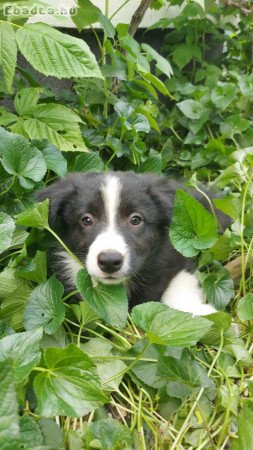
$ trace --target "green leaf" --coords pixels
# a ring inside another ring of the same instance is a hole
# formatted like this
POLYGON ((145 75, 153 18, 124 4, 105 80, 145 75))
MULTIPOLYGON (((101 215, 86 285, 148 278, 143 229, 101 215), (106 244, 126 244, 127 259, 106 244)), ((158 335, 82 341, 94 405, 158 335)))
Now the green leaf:
POLYGON ((123 376, 124 375, 120 373, 125 370, 127 366, 124 362, 119 359, 112 360, 110 361, 106 361, 106 357, 111 356, 112 357, 114 356, 111 351, 113 346, 110 342, 99 338, 92 338, 86 343, 81 346, 82 350, 84 350, 87 354, 95 359, 99 356, 99 358, 96 363, 97 371, 102 382, 104 390, 111 391, 118 390, 119 385, 123 376), (105 357, 105 361, 103 361, 101 357, 105 357), (113 379, 107 382, 106 381, 113 377, 113 379))
POLYGON ((173 71, 169 61, 162 56, 155 50, 150 46, 147 44, 141 44, 142 48, 147 54, 150 59, 156 61, 156 67, 169 78, 173 73, 173 71))
POLYGON ((216 207, 230 217, 235 221, 239 218, 241 210, 241 200, 232 196, 230 196, 225 198, 219 199, 214 199, 214 203, 216 207))
POLYGON ((89 448, 93 447, 92 443, 96 441, 100 446, 94 448, 100 448, 104 450, 121 449, 126 449, 133 448, 133 441, 130 430, 127 426, 123 425, 118 421, 109 417, 108 419, 102 419, 94 422, 90 424, 87 431, 85 436, 86 444, 89 448))
MULTIPOLYGON (((147 385, 151 387, 156 387, 159 382, 159 378, 157 374, 157 364, 159 353, 158 347, 154 345, 150 345, 147 349, 143 355, 143 360, 139 360, 131 369, 131 372, 147 385)), ((146 344, 146 340, 144 339, 136 342, 133 346, 128 353, 131 356, 137 357, 143 349, 146 344)))
POLYGON ((172 56, 173 60, 180 70, 184 67, 190 62, 193 57, 192 53, 190 50, 189 46, 184 44, 178 44, 174 50, 173 49, 172 56))
POLYGON ((92 308, 89 305, 85 300, 82 300, 78 305, 76 304, 70 305, 71 308, 78 320, 80 324, 84 325, 83 326, 95 321, 99 318, 92 308))
POLYGON ((12 241, 13 235, 15 228, 15 224, 12 218, 8 215, 2 212, 0 212, 0 253, 6 250, 12 245, 12 241))
POLYGON ((137 132, 142 132, 149 133, 150 131, 150 125, 148 120, 143 114, 137 113, 136 113, 134 117, 130 119, 129 120, 127 123, 130 124, 131 128, 135 130, 137 132))
POLYGON ((15 276, 15 272, 13 268, 6 267, 0 274, 0 297, 3 297, 10 293, 12 293, 15 289, 17 287, 18 283, 15 276))
POLYGON ((248 120, 240 117, 237 113, 226 118, 226 121, 220 123, 220 129, 222 134, 229 137, 234 135, 237 134, 243 135, 244 132, 250 127, 251 123, 252 122, 248 120))
POLYGON ((208 302, 210 302, 217 310, 224 309, 234 295, 233 281, 228 271, 225 268, 221 267, 217 271, 208 275, 205 278, 202 284, 204 290, 207 297, 208 302))
POLYGON ((128 303, 125 289, 123 285, 106 285, 100 282, 98 282, 93 286, 91 278, 86 271, 82 269, 77 273, 76 282, 77 288, 83 297, 94 311, 108 323, 114 326, 121 328, 125 327, 127 319, 128 307, 128 303))
POLYGON ((104 33, 107 38, 114 38, 116 31, 112 23, 111 22, 105 15, 101 14, 100 13, 99 20, 99 21, 103 29, 104 33))
POLYGON ((212 247, 217 239, 217 232, 216 221, 213 215, 208 212, 197 200, 183 190, 177 190, 175 195, 172 219, 169 234, 172 244, 175 249, 187 257, 192 257, 197 255, 200 250, 206 249, 212 247))
POLYGON ((83 30, 86 27, 93 24, 93 23, 98 22, 100 14, 101 14, 101 10, 96 6, 89 0, 78 0, 77 5, 78 3, 78 7, 76 9, 75 14, 71 15, 71 18, 77 27, 77 28, 79 32, 83 30))
POLYGON ((194 388, 206 388, 213 387, 214 385, 213 381, 209 378, 205 370, 195 361, 193 359, 187 351, 181 359, 177 359, 170 356, 161 356, 158 361, 157 372, 158 377, 165 381, 169 382, 167 386, 167 393, 171 396, 173 388, 173 396, 183 398, 187 395, 191 394, 194 388), (184 390, 184 395, 182 397, 179 391, 177 395, 176 388, 184 390))
POLYGON ((221 385, 219 388, 220 401, 220 405, 226 410, 229 404, 229 409, 236 417, 238 412, 239 391, 238 385, 233 383, 233 385, 232 383, 228 389, 228 385, 221 385))
MULTIPOLYGON (((39 104, 33 113, 33 117, 24 119, 22 123, 25 131, 28 135, 30 139, 46 139, 61 150, 64 151, 88 151, 83 141, 79 125, 82 121, 76 113, 63 105, 51 103, 49 104, 39 104)), ((16 125, 11 128, 16 131, 16 125)))
POLYGON ((4 78, 8 93, 11 93, 13 80, 17 61, 17 46, 15 38, 14 30, 10 23, 6 22, 0 24, 0 64, 2 67, 4 78))
POLYGON ((25 309, 24 318, 24 323, 26 330, 32 330, 41 326, 46 333, 51 335, 55 333, 64 319, 65 313, 65 308, 62 299, 64 289, 61 283, 53 275, 47 282, 39 285, 31 292, 25 309))
POLYGON ((23 317, 25 305, 32 289, 32 287, 24 280, 17 278, 13 284, 14 288, 13 292, 9 293, 5 293, 4 299, 1 304, 0 315, 0 319, 5 319, 14 330, 18 331, 24 329, 23 321, 23 317))
POLYGON ((17 215, 16 216, 16 222, 17 224, 29 227, 48 228, 49 226, 48 222, 49 208, 49 200, 47 199, 42 202, 37 203, 32 206, 32 207, 27 209, 23 212, 17 215))
POLYGON ((253 294, 249 293, 240 299, 238 304, 237 307, 237 313, 240 319, 243 320, 253 320, 253 294))
POLYGON ((43 446, 44 442, 43 441, 43 437, 39 426, 35 420, 35 419, 28 415, 25 415, 20 418, 20 428, 21 440, 24 447, 25 448, 32 448, 36 447, 43 446))
POLYGON ((154 302, 150 302, 145 304, 139 305, 133 308, 132 315, 135 324, 141 328, 146 332, 148 340, 152 343, 177 347, 184 347, 194 345, 208 330, 213 325, 210 321, 201 317, 194 317, 190 314, 186 313, 170 308, 165 305, 154 302))
POLYGON ((188 99, 183 101, 182 101, 179 103, 177 103, 177 106, 184 115, 188 118, 193 120, 197 120, 200 119, 203 113, 203 109, 201 104, 199 102, 195 100, 188 99))
POLYGON ((138 173, 154 173, 161 174, 162 166, 162 158, 160 154, 159 155, 153 156, 148 157, 138 168, 138 173))
POLYGON ((58 149, 57 147, 52 144, 50 144, 47 140, 43 139, 42 141, 40 140, 34 140, 32 143, 41 151, 45 161, 48 169, 56 173, 58 176, 63 177, 67 172, 67 162, 63 155, 62 154, 58 149))
POLYGON ((55 420, 46 418, 41 418, 38 422, 43 438, 43 441, 44 445, 54 449, 60 450, 64 450, 63 430, 60 429, 59 425, 56 424, 55 420))
POLYGON ((39 343, 42 337, 42 329, 35 330, 19 333, 12 334, 5 337, 0 340, 0 362, 6 360, 7 358, 11 358, 14 372, 14 378, 17 383, 23 381, 29 374, 35 365, 39 362, 40 358, 39 343))
POLYGON ((18 402, 15 388, 12 364, 11 360, 7 359, 0 363, 0 446, 1 450, 13 450, 18 448, 19 438, 19 425, 18 406, 18 402))
POLYGON ((253 448, 253 435, 252 431, 253 415, 253 410, 246 406, 244 406, 240 412, 238 416, 237 422, 238 424, 238 432, 237 430, 238 439, 232 441, 232 450, 248 450, 253 448))
POLYGON ((70 344, 68 347, 63 349, 49 348, 44 352, 44 356, 46 371, 41 373, 35 377, 34 386, 38 402, 38 406, 39 414, 46 417, 58 415, 66 415, 72 417, 79 417, 87 414, 107 402, 107 397, 102 393, 99 378, 97 374, 95 366, 91 359, 74 344, 70 344))
POLYGON ((158 91, 167 96, 171 98, 172 98, 172 96, 163 82, 157 77, 149 72, 145 73, 141 71, 142 72, 141 75, 144 79, 150 82, 158 91))
POLYGON ((22 278, 41 283, 45 282, 47 278, 47 256, 45 251, 40 251, 38 250, 34 258, 31 260, 25 261, 27 262, 22 265, 22 267, 17 270, 17 275, 22 278))
POLYGON ((39 87, 35 87, 37 88, 24 88, 19 91, 16 95, 14 99, 14 105, 15 109, 19 116, 27 115, 28 114, 32 114, 36 109, 40 96, 43 91, 43 89, 39 87))
POLYGON ((211 99, 214 105, 218 108, 222 110, 225 110, 232 101, 236 98, 237 92, 235 85, 236 84, 230 83, 224 83, 215 87, 211 92, 211 99))
MULTIPOLYGON (((18 177, 20 184, 26 189, 31 180, 35 182, 41 181, 45 174, 47 169, 46 164, 41 152, 26 139, 19 135, 7 132, 7 131, 0 127, 0 154, 2 157, 2 164, 5 170, 10 174, 18 177)), ((32 185, 29 187, 33 187, 33 183, 32 185)))
POLYGON ((101 158, 100 157, 98 152, 94 152, 92 153, 79 155, 76 159, 75 161, 75 165, 74 169, 75 171, 84 172, 98 172, 103 170, 104 168, 104 164, 101 158))
POLYGON ((60 79, 73 77, 78 78, 87 77, 96 78, 102 78, 102 76, 94 55, 83 40, 64 34, 44 23, 35 23, 33 24, 26 24, 16 32, 16 38, 18 46, 21 52, 34 68, 45 75, 50 76, 54 76, 60 79))

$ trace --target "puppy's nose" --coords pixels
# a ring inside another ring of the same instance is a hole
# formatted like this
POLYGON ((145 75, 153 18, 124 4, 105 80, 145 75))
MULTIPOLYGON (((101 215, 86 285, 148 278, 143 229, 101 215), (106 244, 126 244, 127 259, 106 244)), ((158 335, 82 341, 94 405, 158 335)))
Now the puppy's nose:
POLYGON ((97 260, 98 261, 98 265, 103 272, 108 273, 110 274, 118 271, 121 267, 123 263, 123 255, 120 253, 116 251, 105 251, 107 252, 103 252, 99 253, 97 260))

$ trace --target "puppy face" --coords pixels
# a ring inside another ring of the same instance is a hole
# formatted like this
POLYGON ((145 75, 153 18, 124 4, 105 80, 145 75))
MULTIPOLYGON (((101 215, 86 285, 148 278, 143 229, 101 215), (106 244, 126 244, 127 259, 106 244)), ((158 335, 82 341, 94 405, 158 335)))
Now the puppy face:
POLYGON ((50 209, 51 224, 60 218, 63 230, 62 237, 66 243, 83 263, 91 276, 105 283, 120 283, 141 273, 143 269, 149 267, 149 261, 163 243, 167 241, 167 226, 169 222, 175 188, 164 178, 148 175, 136 175, 132 173, 111 172, 102 174, 80 173, 73 174, 59 182, 52 185, 37 196, 39 200, 50 198, 50 209))

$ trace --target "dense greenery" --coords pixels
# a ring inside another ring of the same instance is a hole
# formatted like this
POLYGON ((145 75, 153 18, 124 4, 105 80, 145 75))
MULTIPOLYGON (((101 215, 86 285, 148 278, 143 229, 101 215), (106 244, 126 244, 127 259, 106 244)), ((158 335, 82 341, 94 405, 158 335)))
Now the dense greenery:
MULTIPOLYGON (((0 3, 0 94, 3 101, 0 111, 0 440, 0 449, 58 449, 80 450, 85 448, 116 449, 216 449, 249 450, 253 448, 253 376, 252 372, 253 330, 252 258, 253 248, 253 142, 252 8, 251 1, 171 0, 170 4, 182 8, 175 19, 165 18, 150 28, 164 30, 160 54, 146 42, 146 34, 139 43, 124 24, 113 27, 106 1, 106 16, 88 0, 78 0, 77 12, 72 17, 79 31, 89 25, 95 36, 100 54, 98 62, 83 39, 73 37, 42 23, 28 24, 29 10, 21 16, 4 14, 4 4, 0 3), (135 307, 129 315, 124 286, 95 285, 82 267, 77 276, 77 291, 67 294, 56 277, 47 275, 47 251, 51 247, 64 244, 48 224, 48 201, 34 204, 34 192, 71 171, 99 171, 116 169, 131 170, 186 177, 188 185, 200 191, 204 182, 213 190, 223 189, 226 197, 215 200, 216 207, 230 216, 232 221, 230 229, 221 234, 217 221, 184 191, 177 191, 170 234, 173 245, 186 256, 197 257, 199 277, 208 299, 220 312, 203 318, 196 318, 158 303, 151 302, 135 307), (47 81, 41 85, 38 73, 72 80, 72 89, 53 89, 47 81), (25 70, 17 60, 18 50, 32 66, 25 70), (91 26, 99 21, 103 31, 102 36, 91 26), (72 301, 78 291, 84 299, 78 303, 72 301)), ((167 0, 151 1, 151 8, 160 8, 167 0)), ((10 2, 15 6, 25 2, 10 2)))

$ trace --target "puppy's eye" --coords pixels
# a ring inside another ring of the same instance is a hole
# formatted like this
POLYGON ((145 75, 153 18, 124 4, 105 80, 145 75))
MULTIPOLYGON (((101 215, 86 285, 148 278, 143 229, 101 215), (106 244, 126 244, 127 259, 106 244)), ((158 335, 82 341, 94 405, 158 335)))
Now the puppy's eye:
POLYGON ((94 220, 92 216, 87 214, 83 216, 81 220, 82 225, 87 226, 85 227, 90 226, 94 224, 94 220))
POLYGON ((131 225, 137 226, 135 225, 140 225, 143 221, 142 217, 136 214, 134 214, 130 216, 130 219, 131 225))

